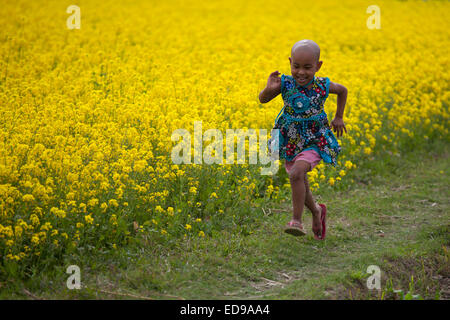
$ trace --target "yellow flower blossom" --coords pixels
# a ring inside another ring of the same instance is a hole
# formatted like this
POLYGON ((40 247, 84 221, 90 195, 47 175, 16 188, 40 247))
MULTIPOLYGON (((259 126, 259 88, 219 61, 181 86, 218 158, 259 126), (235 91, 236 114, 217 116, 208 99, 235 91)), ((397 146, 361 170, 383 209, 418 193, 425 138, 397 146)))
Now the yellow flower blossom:
POLYGON ((189 192, 195 194, 197 192, 197 188, 193 186, 193 188, 192 186, 189 190, 189 192))
POLYGON ((216 198, 217 200, 218 197, 216 193, 214 192, 212 192, 210 196, 210 198, 216 198))
POLYGON ((16 238, 20 238, 23 232, 23 228, 20 226, 15 226, 14 231, 14 233, 16 238))
POLYGON ((88 224, 93 224, 94 220, 91 215, 87 215, 83 218, 85 218, 85 222, 88 224))
POLYGON ((34 196, 30 194, 27 194, 23 196, 22 199, 25 202, 31 202, 35 200, 34 196))
POLYGON ((112 214, 109 220, 110 223, 114 226, 118 225, 117 220, 117 216, 114 214, 112 214))
POLYGON ((33 235, 31 240, 32 244, 37 245, 38 245, 40 240, 38 235, 36 234, 33 235))
POLYGON ((40 221, 36 214, 33 214, 30 216, 30 220, 33 225, 37 225, 41 222, 40 221))
POLYGON ((112 199, 111 198, 108 202, 108 205, 114 207, 118 207, 119 205, 117 201, 118 200, 112 199))
POLYGON ((95 207, 99 202, 99 200, 95 198, 91 199, 87 202, 87 204, 90 208, 91 207, 95 207))

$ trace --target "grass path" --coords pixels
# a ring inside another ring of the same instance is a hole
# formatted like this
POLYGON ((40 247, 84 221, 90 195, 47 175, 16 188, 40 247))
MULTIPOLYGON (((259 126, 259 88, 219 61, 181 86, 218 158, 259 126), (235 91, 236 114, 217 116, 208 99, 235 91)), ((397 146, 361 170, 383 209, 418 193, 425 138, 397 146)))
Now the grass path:
POLYGON ((137 251, 119 251, 117 258, 100 261, 98 257, 87 257, 81 262, 83 290, 68 290, 54 283, 65 283, 66 275, 62 273, 51 281, 42 275, 26 285, 29 298, 124 299, 148 298, 157 299, 355 299, 380 298, 384 292, 384 298, 393 298, 392 289, 408 290, 413 283, 415 292, 428 299, 449 299, 449 267, 447 250, 450 244, 449 183, 448 147, 427 155, 427 163, 415 154, 406 155, 401 159, 386 159, 359 169, 352 177, 356 182, 346 191, 323 191, 316 197, 317 201, 328 204, 328 231, 326 241, 314 241, 311 229, 311 213, 306 209, 303 222, 309 234, 301 238, 282 233, 282 228, 291 216, 291 204, 287 201, 276 207, 256 208, 254 213, 261 215, 247 236, 239 235, 227 230, 213 238, 186 241, 169 250, 148 244, 137 251), (366 272, 368 265, 378 265, 381 270, 382 291, 368 290, 365 285, 367 276, 366 272))

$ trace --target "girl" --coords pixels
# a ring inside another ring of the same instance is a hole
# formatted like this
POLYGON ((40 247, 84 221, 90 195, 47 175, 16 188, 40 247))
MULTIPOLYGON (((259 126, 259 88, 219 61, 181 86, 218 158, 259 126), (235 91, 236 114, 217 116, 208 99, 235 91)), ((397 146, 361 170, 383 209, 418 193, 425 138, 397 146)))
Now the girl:
POLYGON ((301 40, 292 47, 290 60, 291 76, 282 74, 277 71, 270 74, 266 86, 259 94, 260 103, 267 103, 281 93, 284 103, 281 116, 276 119, 274 129, 280 129, 280 144, 279 151, 280 159, 286 159, 285 167, 289 177, 292 189, 293 217, 285 228, 285 232, 298 236, 306 234, 302 224, 302 215, 305 204, 312 213, 313 217, 312 228, 315 239, 324 240, 326 233, 326 206, 315 202, 312 196, 307 179, 307 172, 313 169, 321 160, 336 167, 337 157, 341 149, 330 127, 324 108, 324 104, 329 93, 337 95, 337 110, 331 125, 339 138, 343 133, 347 131, 343 119, 344 110, 347 96, 347 89, 340 84, 331 82, 328 77, 315 77, 321 66, 319 46, 313 40, 301 40))

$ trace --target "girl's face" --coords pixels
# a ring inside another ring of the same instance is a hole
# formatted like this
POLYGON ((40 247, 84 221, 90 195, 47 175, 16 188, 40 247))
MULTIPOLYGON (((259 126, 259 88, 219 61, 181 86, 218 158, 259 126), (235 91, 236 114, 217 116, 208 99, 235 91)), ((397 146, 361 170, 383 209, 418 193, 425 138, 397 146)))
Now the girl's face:
POLYGON ((313 51, 306 48, 297 48, 289 59, 291 67, 291 72, 292 76, 296 79, 297 83, 303 86, 312 80, 315 74, 320 68, 322 64, 322 61, 318 61, 318 57, 313 51))

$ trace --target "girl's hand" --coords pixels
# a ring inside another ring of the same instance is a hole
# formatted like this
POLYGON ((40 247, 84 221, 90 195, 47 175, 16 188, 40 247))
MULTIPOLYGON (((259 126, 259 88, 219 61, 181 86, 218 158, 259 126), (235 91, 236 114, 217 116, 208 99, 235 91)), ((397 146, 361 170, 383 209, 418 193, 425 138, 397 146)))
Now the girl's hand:
POLYGON ((281 93, 281 79, 279 76, 280 74, 277 69, 277 71, 273 72, 270 74, 267 82, 267 86, 261 91, 259 95, 259 99, 261 103, 266 103, 270 101, 276 97, 277 95, 281 93))
POLYGON ((331 126, 332 126, 334 132, 337 132, 337 136, 338 138, 343 135, 343 133, 344 129, 346 134, 347 132, 343 119, 339 117, 335 117, 331 122, 331 126))
POLYGON ((280 74, 277 69, 277 71, 272 72, 269 76, 267 83, 267 89, 272 90, 277 90, 281 85, 281 79, 279 76, 280 74))

